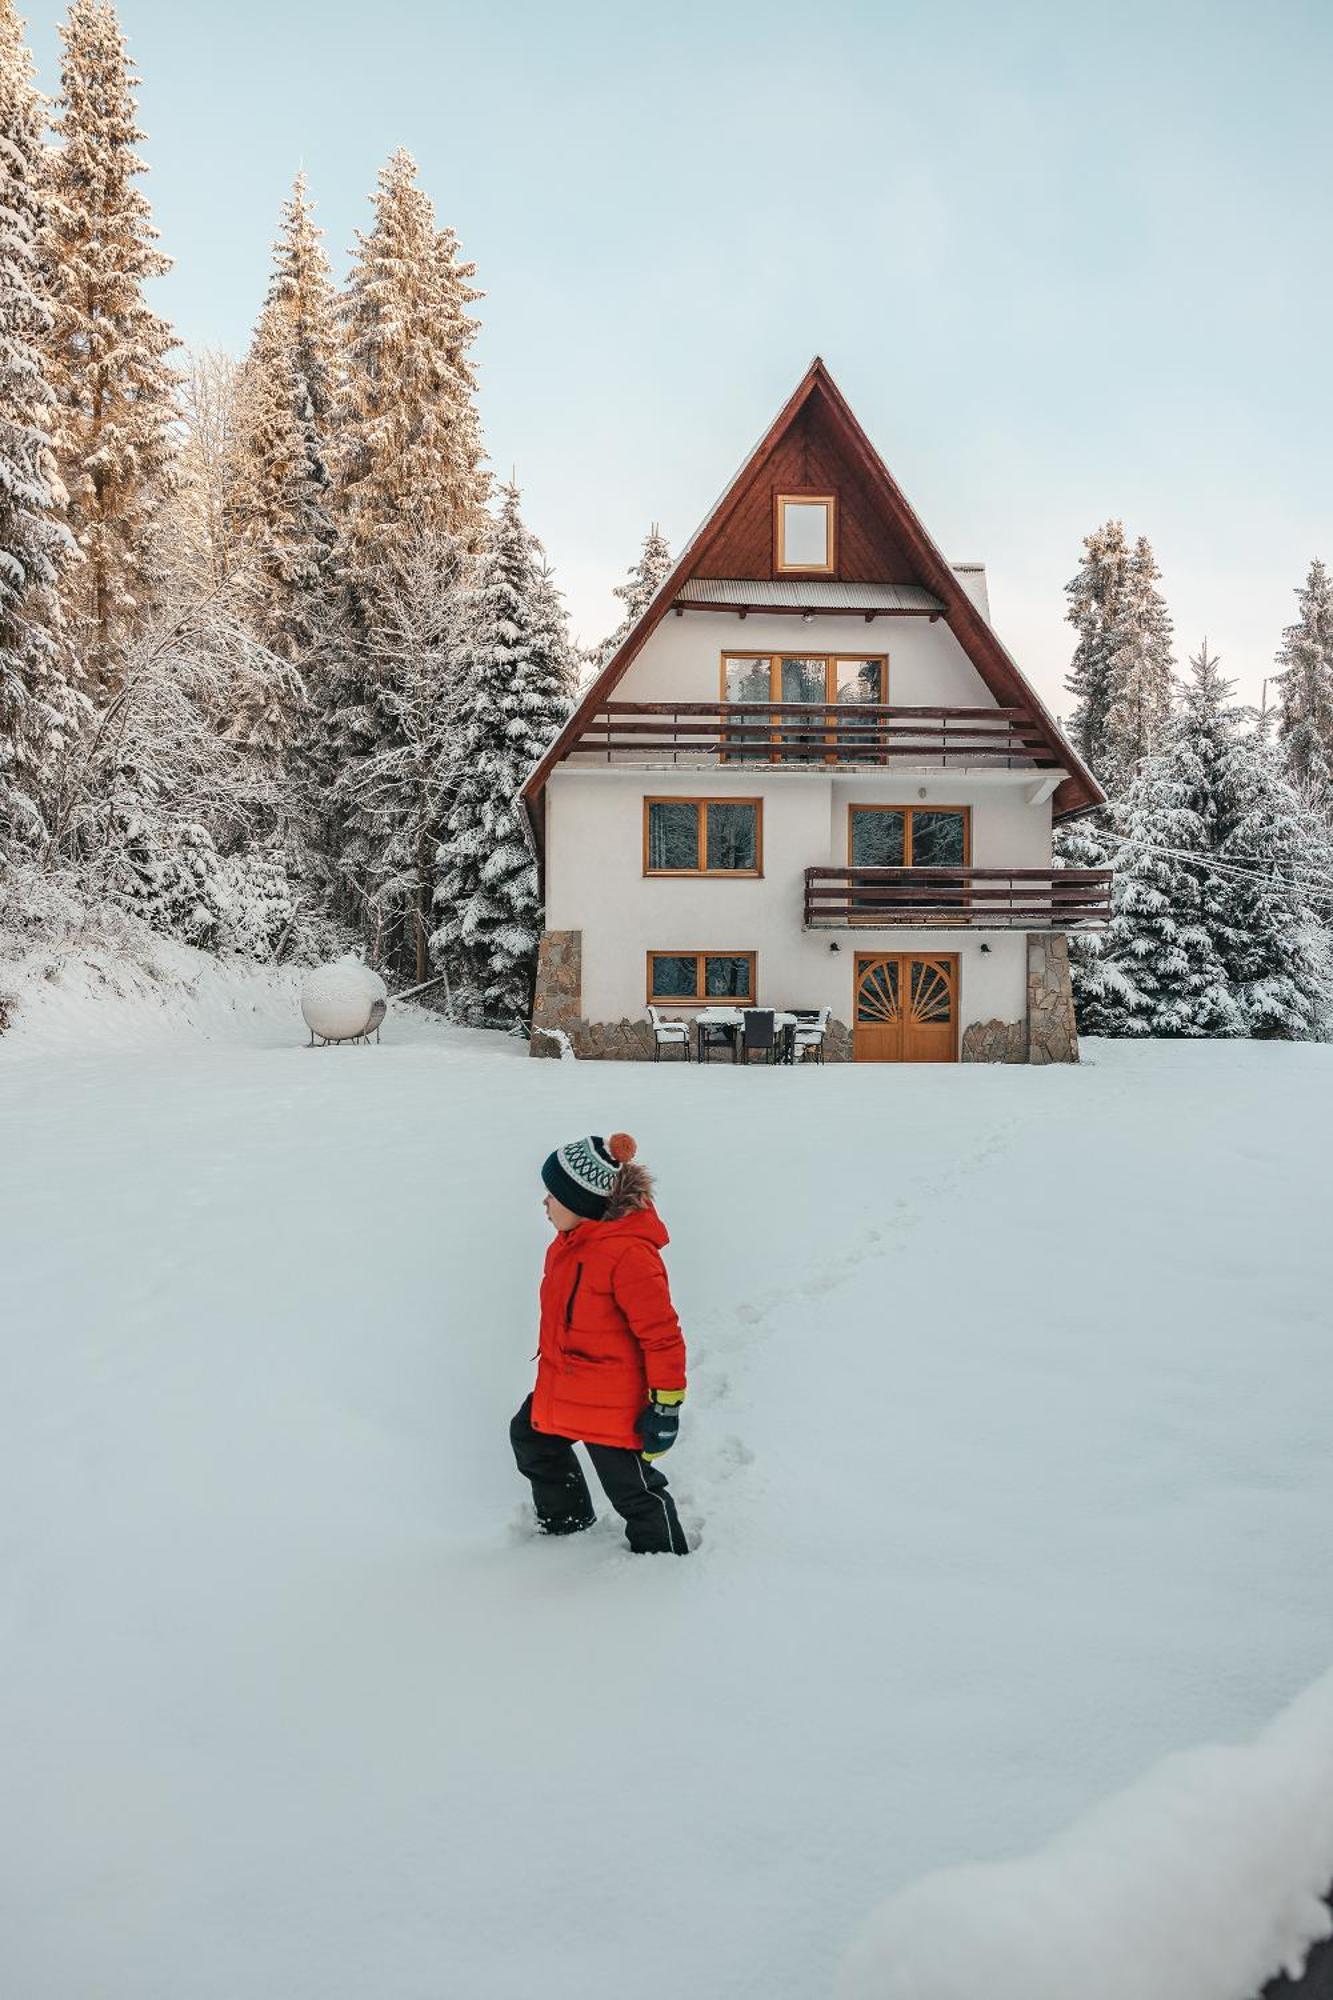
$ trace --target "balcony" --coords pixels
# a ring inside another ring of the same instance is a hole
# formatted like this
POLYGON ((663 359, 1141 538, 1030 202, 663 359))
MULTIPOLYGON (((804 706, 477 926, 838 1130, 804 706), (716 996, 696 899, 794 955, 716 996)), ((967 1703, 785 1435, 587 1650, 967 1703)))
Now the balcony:
POLYGON ((811 867, 805 870, 804 924, 807 928, 896 927, 930 928, 961 927, 976 930, 1072 930, 1102 925, 1109 921, 1112 871, 1096 869, 1003 870, 965 867, 857 868, 811 867))
POLYGON ((1058 770, 1063 768, 1028 713, 1018 708, 958 708, 789 703, 655 703, 607 702, 589 717, 571 751, 582 760, 591 755, 606 762, 689 768, 716 762, 732 766, 813 766, 890 767, 896 765, 950 769, 1058 770))

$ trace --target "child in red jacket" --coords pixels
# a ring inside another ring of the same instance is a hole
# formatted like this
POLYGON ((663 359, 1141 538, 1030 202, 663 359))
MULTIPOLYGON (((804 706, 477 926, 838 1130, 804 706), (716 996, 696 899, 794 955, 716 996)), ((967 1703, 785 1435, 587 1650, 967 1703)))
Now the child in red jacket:
POLYGON ((542 1167, 547 1214, 557 1234, 547 1253, 541 1291, 537 1386, 511 1421, 511 1441, 519 1470, 530 1480, 540 1531, 555 1536, 590 1528, 596 1516, 572 1441, 584 1443, 609 1501, 625 1520, 628 1545, 636 1552, 688 1553, 686 1540, 666 1480, 654 1462, 675 1442, 685 1390, 685 1348, 660 1251, 669 1237, 652 1204, 652 1179, 635 1161, 636 1143, 627 1133, 582 1138, 552 1152, 542 1167))

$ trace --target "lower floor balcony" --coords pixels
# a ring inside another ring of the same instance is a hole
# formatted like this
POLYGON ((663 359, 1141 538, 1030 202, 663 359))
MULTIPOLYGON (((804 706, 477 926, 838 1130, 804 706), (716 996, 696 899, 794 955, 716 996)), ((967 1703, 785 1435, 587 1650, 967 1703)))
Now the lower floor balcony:
POLYGON ((931 866, 927 867, 810 867, 805 870, 804 921, 806 928, 899 927, 926 929, 960 926, 976 930, 1066 931, 1103 925, 1111 917, 1111 869, 997 869, 931 866))

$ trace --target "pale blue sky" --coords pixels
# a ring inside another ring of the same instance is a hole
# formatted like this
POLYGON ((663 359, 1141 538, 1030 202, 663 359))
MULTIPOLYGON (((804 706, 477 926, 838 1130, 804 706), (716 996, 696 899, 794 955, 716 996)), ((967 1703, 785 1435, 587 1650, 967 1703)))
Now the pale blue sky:
MULTIPOLYGON (((1205 632, 1254 697, 1311 555, 1333 559, 1330 390, 1333 7, 1310 0, 1106 6, 769 0, 769 4, 426 4, 426 0, 122 0, 121 13, 140 72, 151 200, 175 268, 159 299, 188 341, 241 351, 264 285, 276 212, 303 161, 339 275, 381 161, 400 143, 419 159, 423 183, 479 268, 484 422, 495 467, 517 468, 530 520, 553 554, 581 635, 598 638, 616 619, 611 593, 653 517, 679 546, 818 350, 947 555, 988 561, 996 624, 1046 694, 1057 700, 1070 645, 1062 592, 1086 529, 1112 512, 1154 540, 1184 650, 1205 632)), ((56 88, 56 0, 28 0, 29 27, 45 88, 56 88)))

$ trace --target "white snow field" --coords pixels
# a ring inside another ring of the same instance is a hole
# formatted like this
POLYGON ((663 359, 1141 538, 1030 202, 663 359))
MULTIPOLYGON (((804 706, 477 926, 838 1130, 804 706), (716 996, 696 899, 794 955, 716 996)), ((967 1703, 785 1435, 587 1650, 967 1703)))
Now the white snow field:
POLYGON ((1328 1170, 1333 1047, 1090 1044, 1082 1068, 752 1070, 529 1062, 518 1045, 390 1015, 382 1046, 307 1050, 291 980, 204 975, 188 1005, 56 983, 28 999, 0 1044, 0 1987, 15 2000, 562 2000, 627 1991, 642 2000, 982 2000, 1072 1992, 1125 2000, 1246 2000, 1254 1975, 1309 1943, 1333 1857, 1333 1693, 1316 1689, 1259 1752, 1169 1766, 1113 1808, 1102 1803, 1172 1752, 1251 1739, 1332 1662, 1333 1358, 1328 1170), (681 1442, 664 1466, 703 1545, 689 1560, 629 1557, 614 1516, 567 1543, 530 1538, 506 1426, 532 1378, 543 1156, 559 1140, 621 1128, 636 1133, 674 1240, 667 1255, 693 1361, 681 1442), (1015 1872, 970 1870, 1048 1849, 1015 1872))

